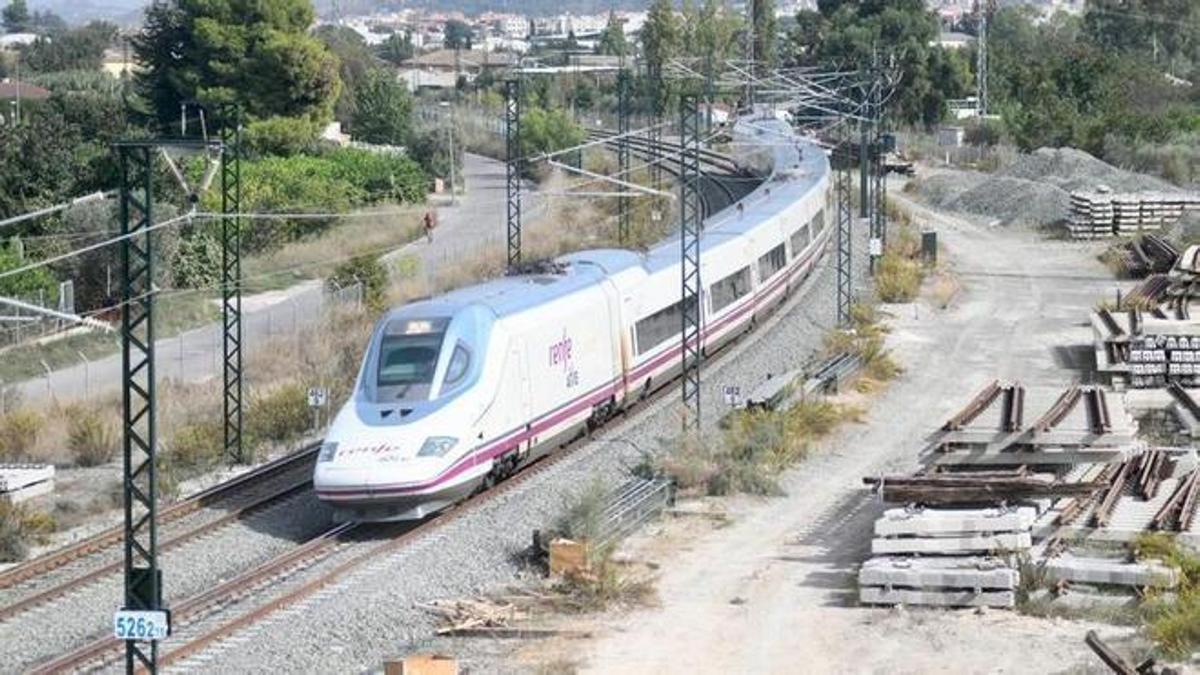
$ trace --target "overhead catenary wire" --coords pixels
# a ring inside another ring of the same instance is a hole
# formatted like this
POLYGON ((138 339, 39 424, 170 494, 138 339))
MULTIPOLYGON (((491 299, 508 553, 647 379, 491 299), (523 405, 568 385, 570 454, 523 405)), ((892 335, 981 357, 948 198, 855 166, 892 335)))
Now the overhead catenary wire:
POLYGON ((40 217, 53 214, 84 203, 113 198, 115 191, 100 191, 78 197, 71 200, 23 214, 0 220, 0 228, 16 224, 40 217))

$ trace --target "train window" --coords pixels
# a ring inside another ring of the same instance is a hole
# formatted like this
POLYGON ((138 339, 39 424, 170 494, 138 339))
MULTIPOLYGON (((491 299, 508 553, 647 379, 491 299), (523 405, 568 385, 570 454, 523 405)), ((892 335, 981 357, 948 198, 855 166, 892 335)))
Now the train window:
POLYGON ((469 353, 461 344, 457 344, 454 349, 449 362, 444 379, 443 388, 452 387, 461 382, 467 372, 470 361, 469 353))
POLYGON ((766 280, 785 267, 787 260, 785 246, 781 243, 759 258, 758 264, 759 266, 760 280, 766 280))
POLYGON ((713 284, 710 289, 712 301, 712 312, 717 312, 748 293, 750 289, 750 268, 746 267, 713 284))
POLYGON ((825 212, 823 208, 817 211, 817 213, 813 220, 815 231, 814 229, 814 234, 818 234, 823 231, 826 225, 825 212))
POLYGON ((682 300, 656 312, 638 321, 635 325, 635 330, 637 341, 637 353, 640 355, 660 345, 671 338, 679 336, 682 324, 682 300))
POLYGON ((810 226, 806 224, 790 236, 790 240, 793 258, 798 257, 803 250, 808 246, 811 240, 810 235, 810 226))
POLYGON ((385 335, 381 343, 377 383, 379 387, 431 384, 444 333, 430 333, 403 335, 385 335))

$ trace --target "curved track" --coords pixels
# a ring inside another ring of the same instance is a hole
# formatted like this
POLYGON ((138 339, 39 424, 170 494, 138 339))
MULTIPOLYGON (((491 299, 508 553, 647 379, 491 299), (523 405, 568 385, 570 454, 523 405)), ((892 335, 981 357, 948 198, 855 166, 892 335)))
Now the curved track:
MULTIPOLYGON (((762 179, 743 170, 732 157, 702 148, 699 154, 702 171, 701 203, 702 216, 706 218, 734 204, 761 184, 762 179), (702 167, 709 167, 710 171, 704 171, 702 167)), ((682 149, 681 145, 665 141, 659 143, 664 155, 655 151, 653 141, 647 138, 632 136, 625 139, 630 147, 631 154, 647 162, 678 155, 682 149)), ((663 171, 680 177, 679 161, 662 161, 663 171)), ((590 139, 597 140, 615 137, 615 133, 591 129, 588 133, 590 139)), ((620 142, 614 139, 606 142, 605 146, 616 149, 620 142)))

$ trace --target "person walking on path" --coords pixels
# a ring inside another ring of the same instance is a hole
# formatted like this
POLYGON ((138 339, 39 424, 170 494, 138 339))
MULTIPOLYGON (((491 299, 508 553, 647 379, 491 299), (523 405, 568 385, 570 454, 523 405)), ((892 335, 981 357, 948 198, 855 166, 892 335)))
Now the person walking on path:
POLYGON ((423 222, 426 236, 429 243, 432 244, 433 240, 434 217, 432 211, 426 211, 424 215, 423 222))

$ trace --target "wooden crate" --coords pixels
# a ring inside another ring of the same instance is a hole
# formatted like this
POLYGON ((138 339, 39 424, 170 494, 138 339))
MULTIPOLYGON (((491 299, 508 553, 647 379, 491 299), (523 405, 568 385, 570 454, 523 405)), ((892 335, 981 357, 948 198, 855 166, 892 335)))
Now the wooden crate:
POLYGON ((549 569, 551 576, 563 576, 585 572, 589 569, 589 548, 586 542, 578 542, 562 538, 551 541, 549 551, 549 569))
POLYGON ((397 660, 389 660, 384 663, 384 675, 458 675, 459 671, 456 660, 452 657, 435 654, 416 654, 397 660))

